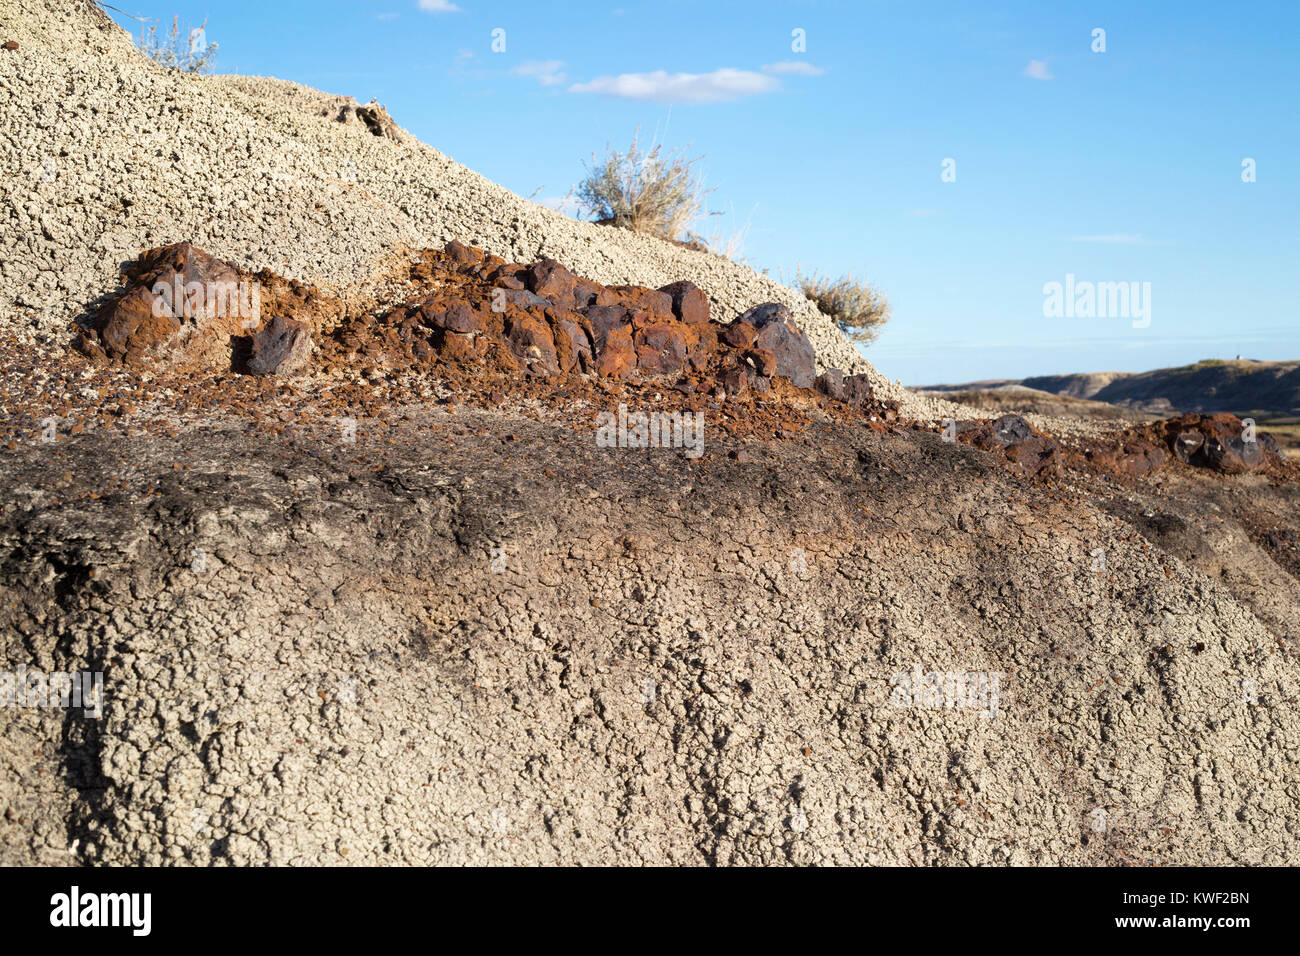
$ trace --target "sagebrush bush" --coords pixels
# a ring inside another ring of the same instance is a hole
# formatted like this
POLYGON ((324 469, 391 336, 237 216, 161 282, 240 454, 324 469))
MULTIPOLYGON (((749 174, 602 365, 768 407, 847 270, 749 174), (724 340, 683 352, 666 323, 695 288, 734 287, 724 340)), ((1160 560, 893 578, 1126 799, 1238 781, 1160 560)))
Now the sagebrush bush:
POLYGON ((801 272, 796 275, 794 285, 826 315, 853 341, 867 343, 875 340, 890 317, 891 309, 883 293, 849 274, 833 279, 814 273, 805 275, 801 272))
POLYGON ((688 158, 680 151, 665 153, 659 144, 644 153, 635 136, 626 154, 609 148, 603 160, 597 160, 594 153, 586 177, 577 185, 576 194, 584 213, 596 219, 666 239, 676 239, 704 212, 704 197, 708 192, 693 167, 700 157, 688 158))
POLYGON ((176 67, 191 73, 208 73, 214 66, 218 43, 207 44, 203 37, 207 20, 197 28, 182 32, 178 17, 174 16, 170 32, 159 36, 158 29, 159 21, 155 20, 147 29, 143 28, 136 45, 142 52, 164 67, 176 67))

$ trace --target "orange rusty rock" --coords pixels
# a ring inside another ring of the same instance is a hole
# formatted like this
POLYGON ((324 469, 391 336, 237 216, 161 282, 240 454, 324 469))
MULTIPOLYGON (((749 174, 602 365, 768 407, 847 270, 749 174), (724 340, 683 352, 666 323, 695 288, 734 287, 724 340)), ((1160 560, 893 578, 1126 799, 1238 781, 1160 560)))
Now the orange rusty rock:
POLYGON ((621 326, 610 330, 607 334, 604 345, 597 358, 596 371, 602 378, 625 379, 630 376, 636 365, 637 355, 634 348, 630 326, 621 326))

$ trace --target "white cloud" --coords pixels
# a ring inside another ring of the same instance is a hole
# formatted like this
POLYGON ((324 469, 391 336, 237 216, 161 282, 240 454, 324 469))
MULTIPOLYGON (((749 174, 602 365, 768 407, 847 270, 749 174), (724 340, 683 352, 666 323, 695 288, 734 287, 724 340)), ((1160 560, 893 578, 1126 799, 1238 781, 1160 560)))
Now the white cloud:
POLYGON ((1038 80, 1050 80, 1055 78, 1045 60, 1031 59, 1022 72, 1023 75, 1038 80))
POLYGON ((575 84, 568 88, 571 92, 600 94, 631 99, 678 103, 710 103, 774 91, 780 84, 772 77, 757 72, 724 68, 705 74, 676 73, 670 74, 662 70, 646 73, 598 77, 589 82, 575 84))
POLYGON ((426 12, 433 13, 444 13, 459 12, 460 8, 449 0, 418 0, 418 8, 426 12))
POLYGON ((782 61, 762 66, 763 71, 770 74, 783 75, 817 76, 823 74, 827 71, 806 61, 796 60, 792 61, 782 61))
POLYGON ((515 75, 535 77, 541 85, 546 86, 558 85, 566 81, 567 76, 563 71, 563 61, 557 60, 550 60, 546 61, 529 61, 512 68, 510 72, 515 75))

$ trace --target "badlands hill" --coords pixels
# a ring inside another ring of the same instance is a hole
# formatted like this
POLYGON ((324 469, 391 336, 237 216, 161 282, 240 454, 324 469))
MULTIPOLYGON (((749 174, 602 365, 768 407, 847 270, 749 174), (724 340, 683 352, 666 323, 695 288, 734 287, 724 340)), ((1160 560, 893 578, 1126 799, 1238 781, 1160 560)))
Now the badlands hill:
MULTIPOLYGON (((793 290, 727 259, 565 217, 514 195, 393 125, 394 136, 378 135, 357 116, 355 101, 275 79, 234 76, 202 77, 158 68, 137 53, 131 38, 89 0, 0 0, 0 25, 20 47, 0 58, 0 104, 7 113, 0 197, 10 221, 0 238, 0 301, 13 304, 2 319, 21 333, 61 333, 68 319, 116 286, 119 268, 148 248, 186 241, 253 271, 264 268, 362 301, 382 285, 403 250, 438 247, 453 238, 514 262, 553 258, 585 277, 608 284, 637 283, 653 287, 688 279, 706 292, 715 311, 730 317, 766 300, 785 303, 807 332, 823 365, 871 374, 877 390, 894 398, 895 388, 872 369, 824 316, 793 290)), ((923 412, 929 407, 899 389, 897 395, 923 412)))
POLYGON ((512 195, 344 99, 274 80, 187 76, 154 67, 92 3, 0 0, 0 91, 6 227, 0 235, 0 408, 0 677, 24 675, 0 711, 0 864, 654 863, 1089 864, 1289 863, 1300 849, 1300 730, 1295 636, 1300 630, 1300 484, 1266 433, 1249 442, 1233 416, 1061 425, 962 407, 893 387, 790 291, 726 260, 563 218, 512 195), (152 282, 181 276, 260 283, 263 314, 251 324, 149 312, 152 282), (660 448, 603 439, 598 424, 653 410, 704 424, 700 442, 660 448), (40 689, 62 673, 102 675, 103 695, 79 707, 41 706, 40 689))

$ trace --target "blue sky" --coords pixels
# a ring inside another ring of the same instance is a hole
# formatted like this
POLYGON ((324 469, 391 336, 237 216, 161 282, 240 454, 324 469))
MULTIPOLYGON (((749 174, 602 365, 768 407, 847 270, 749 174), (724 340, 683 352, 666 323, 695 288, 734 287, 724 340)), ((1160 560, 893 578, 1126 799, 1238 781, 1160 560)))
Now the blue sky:
POLYGON ((272 75, 386 105, 398 123, 448 155, 520 194, 557 200, 579 179, 590 153, 628 144, 634 132, 699 156, 715 210, 702 231, 724 235, 747 227, 742 255, 753 267, 788 277, 796 268, 862 275, 889 295, 895 318, 865 354, 884 372, 911 385, 1075 371, 1142 370, 1214 357, 1300 358, 1300 3, 819 2, 484 2, 480 0, 397 0, 299 3, 240 0, 117 0, 128 14, 207 23, 207 41, 219 43, 218 72, 272 75), (1045 317, 1044 285, 1076 281, 1150 283, 1150 324, 1141 328, 1125 317, 1045 317), (1093 52, 1095 28, 1105 29, 1105 52, 1093 52), (1242 182, 1246 158, 1255 160, 1255 182, 1242 182), (505 30, 505 52, 491 49, 497 28, 505 30), (805 31, 805 50, 791 49, 796 28, 805 31), (955 181, 942 181, 946 159, 954 160, 955 181))

